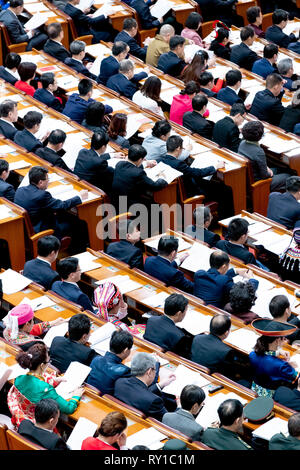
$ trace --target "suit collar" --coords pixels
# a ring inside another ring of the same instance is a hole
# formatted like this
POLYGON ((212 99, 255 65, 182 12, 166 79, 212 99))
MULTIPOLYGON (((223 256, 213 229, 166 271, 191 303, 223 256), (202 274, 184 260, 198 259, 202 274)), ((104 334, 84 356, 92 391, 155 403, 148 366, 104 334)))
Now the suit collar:
POLYGON ((181 415, 187 418, 193 420, 191 421, 195 421, 195 419, 193 415, 188 411, 186 410, 181 409, 183 408, 179 408, 176 412, 176 413, 181 415))

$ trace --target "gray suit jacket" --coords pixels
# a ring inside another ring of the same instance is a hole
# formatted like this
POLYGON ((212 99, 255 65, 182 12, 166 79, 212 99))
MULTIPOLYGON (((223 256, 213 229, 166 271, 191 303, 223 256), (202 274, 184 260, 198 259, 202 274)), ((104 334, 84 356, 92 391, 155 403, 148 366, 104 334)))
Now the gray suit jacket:
POLYGON ((200 441, 201 435, 202 437, 203 430, 202 426, 196 422, 194 417, 188 411, 178 408, 175 412, 169 413, 165 413, 162 420, 163 424, 171 427, 181 432, 187 436, 192 438, 193 441, 200 441))

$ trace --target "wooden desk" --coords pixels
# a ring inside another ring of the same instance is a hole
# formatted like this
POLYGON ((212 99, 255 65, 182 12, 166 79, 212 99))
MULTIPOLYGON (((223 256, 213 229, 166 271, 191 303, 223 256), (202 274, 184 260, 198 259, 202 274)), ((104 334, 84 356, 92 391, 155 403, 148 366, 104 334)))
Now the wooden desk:
MULTIPOLYGON (((24 224, 23 217, 17 214, 10 210, 11 216, 4 219, 0 219, 0 239, 7 240, 9 253, 12 269, 19 271, 23 269, 25 261, 25 249, 24 228, 24 224)), ((4 198, 0 198, 0 207, 5 204, 4 198)))
POLYGON ((239 0, 235 5, 236 10, 236 14, 240 16, 244 19, 244 24, 245 26, 249 24, 249 22, 247 18, 247 14, 246 13, 248 8, 252 7, 257 5, 257 1, 253 0, 239 0))

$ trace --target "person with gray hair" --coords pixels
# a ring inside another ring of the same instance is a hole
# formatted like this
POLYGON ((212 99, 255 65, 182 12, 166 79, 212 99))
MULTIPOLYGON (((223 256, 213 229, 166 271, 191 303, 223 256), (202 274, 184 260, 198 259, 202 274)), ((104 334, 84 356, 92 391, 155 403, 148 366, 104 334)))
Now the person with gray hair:
POLYGON ((114 396, 128 405, 132 406, 143 412, 147 416, 152 417, 161 421, 164 414, 168 411, 174 411, 177 407, 176 401, 174 396, 166 394, 162 391, 164 387, 174 381, 176 377, 174 373, 156 383, 159 369, 159 364, 153 355, 143 352, 135 354, 131 362, 131 370, 132 376, 120 378, 115 382, 114 396))
POLYGON ((148 45, 146 57, 146 63, 152 66, 157 67, 158 62, 159 58, 162 54, 170 51, 169 43, 171 38, 175 35, 175 31, 173 26, 169 24, 162 25, 158 34, 152 39, 148 45))
POLYGON ((286 82, 282 85, 286 88, 291 91, 295 91, 300 85, 298 81, 299 77, 294 73, 293 63, 292 59, 288 58, 286 58, 279 61, 277 66, 278 70, 278 71, 281 76, 285 81, 286 82), (298 84, 294 82, 296 82, 297 80, 298 84))
POLYGON ((82 74, 91 79, 96 80, 98 77, 89 71, 92 65, 91 61, 87 62, 86 67, 83 63, 83 59, 85 58, 85 49, 86 45, 85 42, 78 40, 74 40, 70 45, 71 57, 67 57, 64 62, 67 65, 77 72, 82 74))
POLYGON ((121 61, 125 59, 128 55, 130 49, 128 44, 123 41, 115 41, 112 47, 112 54, 101 61, 100 70, 99 74, 97 78, 97 82, 106 85, 108 79, 119 72, 119 66, 121 61))
POLYGON ((216 245, 216 243, 220 240, 220 236, 213 232, 208 230, 209 227, 213 219, 209 206, 199 205, 193 212, 193 218, 194 224, 188 225, 185 229, 185 233, 194 238, 205 242, 211 247, 216 245))
POLYGON ((0 105, 0 133, 6 138, 13 140, 17 130, 13 124, 18 121, 18 114, 17 103, 12 100, 4 100, 0 105))
POLYGON ((134 66, 133 62, 129 59, 125 59, 120 62, 119 73, 112 76, 108 79, 106 86, 111 89, 117 92, 121 95, 131 99, 138 88, 138 82, 143 79, 147 77, 147 72, 141 72, 137 74, 134 74, 134 66))

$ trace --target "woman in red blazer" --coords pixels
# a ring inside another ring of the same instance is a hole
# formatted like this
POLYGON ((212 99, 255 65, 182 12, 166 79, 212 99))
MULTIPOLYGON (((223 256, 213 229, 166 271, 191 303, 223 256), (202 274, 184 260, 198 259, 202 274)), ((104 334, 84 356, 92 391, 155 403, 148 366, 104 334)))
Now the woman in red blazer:
POLYGON ((36 72, 37 67, 36 64, 29 62, 23 62, 19 65, 18 70, 18 71, 20 78, 21 79, 17 81, 14 86, 20 90, 33 97, 35 91, 36 91, 34 87, 30 85, 30 81, 34 79, 36 72))
POLYGON ((103 419, 97 432, 98 436, 96 437, 89 437, 83 440, 81 450, 119 450, 126 450, 126 435, 124 432, 127 426, 127 422, 126 418, 123 413, 119 412, 111 412, 103 419), (115 443, 118 447, 113 447, 115 443))

